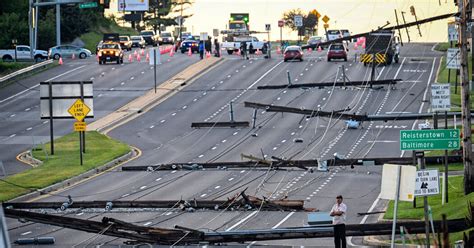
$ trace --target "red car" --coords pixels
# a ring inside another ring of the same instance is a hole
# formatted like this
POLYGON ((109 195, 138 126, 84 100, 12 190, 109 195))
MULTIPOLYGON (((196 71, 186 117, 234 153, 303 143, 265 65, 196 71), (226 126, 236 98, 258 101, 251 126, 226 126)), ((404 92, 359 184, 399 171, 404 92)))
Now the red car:
POLYGON ((327 53, 327 61, 331 61, 333 59, 344 59, 344 61, 347 61, 347 53, 348 49, 346 47, 343 43, 334 43, 330 45, 330 46, 327 53))
POLYGON ((284 60, 285 62, 289 60, 298 60, 303 61, 303 52, 300 46, 289 46, 285 49, 284 54, 284 60))

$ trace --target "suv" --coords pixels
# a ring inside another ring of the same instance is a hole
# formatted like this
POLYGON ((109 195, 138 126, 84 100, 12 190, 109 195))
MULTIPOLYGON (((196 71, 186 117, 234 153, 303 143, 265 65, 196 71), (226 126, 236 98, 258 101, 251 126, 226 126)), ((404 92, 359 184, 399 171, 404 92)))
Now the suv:
MULTIPOLYGON (((308 39, 307 44, 307 45, 313 49, 314 49, 318 48, 320 43, 326 42, 326 38, 321 36, 312 36, 308 39)), ((321 47, 322 49, 324 48, 322 47, 321 47)))
POLYGON ((162 44, 174 44, 174 38, 170 32, 162 32, 159 39, 159 43, 162 44))
POLYGON ((157 45, 159 40, 159 36, 157 36, 153 30, 143 30, 145 31, 141 31, 140 34, 144 39, 145 40, 147 45, 151 45, 155 46, 157 45))
POLYGON ((124 55, 119 43, 117 42, 112 42, 108 41, 110 42, 105 42, 103 43, 101 48, 98 53, 98 56, 99 64, 106 64, 106 62, 111 61, 116 61, 117 65, 123 63, 123 57, 124 55))
POLYGON ((327 54, 327 61, 331 61, 333 59, 344 59, 344 61, 347 61, 347 54, 348 50, 344 43, 334 43, 330 45, 327 54))
POLYGON ((132 49, 132 42, 129 36, 120 36, 120 43, 121 49, 129 51, 133 50, 132 49))

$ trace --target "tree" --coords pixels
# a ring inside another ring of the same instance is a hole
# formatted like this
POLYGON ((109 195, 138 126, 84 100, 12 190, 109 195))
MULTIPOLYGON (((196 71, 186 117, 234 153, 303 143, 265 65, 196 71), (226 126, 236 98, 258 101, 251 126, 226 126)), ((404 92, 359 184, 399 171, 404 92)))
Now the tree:
POLYGON ((151 26, 155 32, 161 32, 160 26, 169 26, 175 24, 173 19, 168 16, 171 10, 172 4, 172 0, 152 0, 150 2, 150 6, 149 11, 144 13, 143 19, 145 26, 151 26))
POLYGON ((303 25, 307 33, 311 33, 313 36, 316 29, 317 29, 318 19, 316 15, 314 13, 310 12, 309 12, 307 16, 305 17, 303 21, 303 25))
POLYGON ((297 8, 299 9, 293 9, 288 11, 283 14, 283 19, 285 22, 285 26, 286 26, 292 30, 295 31, 299 28, 295 26, 294 19, 295 16, 299 15, 303 17, 304 20, 306 16, 301 9, 297 8))
POLYGON ((0 28, 1 32, 0 39, 0 48, 4 49, 12 47, 12 40, 15 39, 17 40, 17 44, 29 44, 29 40, 28 23, 21 18, 21 16, 16 13, 5 13, 0 16, 0 28))

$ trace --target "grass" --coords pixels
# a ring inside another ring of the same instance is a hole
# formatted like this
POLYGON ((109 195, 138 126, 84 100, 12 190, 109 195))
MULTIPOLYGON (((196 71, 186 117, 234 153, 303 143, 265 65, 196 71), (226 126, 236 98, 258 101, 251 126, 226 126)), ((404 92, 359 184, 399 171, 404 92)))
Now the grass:
MULTIPOLYGON (((58 62, 57 61, 53 61, 53 63, 51 63, 36 69, 29 72, 21 73, 23 74, 19 75, 13 79, 7 80, 7 81, 0 84, 0 89, 5 87, 20 80, 42 72, 47 70, 53 67, 58 66, 58 62)), ((0 73, 0 77, 5 75, 1 75, 1 73, 0 73)), ((20 68, 15 69, 18 70, 22 68, 20 68)), ((10 71, 9 73, 13 72, 14 71, 10 71)), ((19 62, 22 63, 24 62, 19 62)))
MULTIPOLYGON (((439 43, 435 46, 435 50, 442 52, 446 52, 449 47, 450 49, 450 44, 449 42, 445 42, 443 43, 439 43)), ((457 42, 453 42, 453 47, 456 47, 457 46, 457 42)))
POLYGON ((34 64, 34 62, 0 62, 0 77, 4 76, 11 73, 21 69, 25 68, 34 64))
MULTIPOLYGON (((432 207, 433 217, 436 220, 441 220, 441 215, 446 214, 448 219, 465 218, 468 214, 468 201, 474 202, 474 193, 470 193, 469 195, 465 196, 463 192, 463 176, 455 176, 453 177, 449 177, 449 185, 448 189, 449 195, 449 202, 444 205, 441 205, 441 194, 428 197, 428 204, 432 207)), ((399 202, 398 211, 398 219, 404 219, 421 220, 424 218, 423 197, 417 197, 416 202, 417 208, 413 208, 413 202, 399 202)), ((383 219, 393 219, 393 206, 394 202, 390 201, 389 205, 383 219)), ((442 188, 442 182, 439 187, 442 188)))
POLYGON ((121 27, 116 24, 112 24, 109 26, 105 27, 103 26, 92 29, 93 30, 98 30, 86 33, 80 36, 80 38, 85 44, 85 48, 93 52, 93 54, 96 50, 96 46, 103 37, 104 32, 105 33, 118 33, 121 35, 137 35, 138 33, 137 31, 131 28, 125 27, 121 27))
POLYGON ((38 147, 32 151, 34 157, 44 162, 42 165, 8 177, 0 182, 0 202, 9 200, 32 191, 46 187, 83 173, 87 171, 101 166, 108 162, 129 152, 130 148, 125 144, 94 131, 86 132, 86 152, 83 157, 84 164, 80 166, 78 134, 72 133, 55 140, 55 155, 46 155, 50 154, 49 143, 44 146, 46 151, 42 150, 42 147, 38 147))

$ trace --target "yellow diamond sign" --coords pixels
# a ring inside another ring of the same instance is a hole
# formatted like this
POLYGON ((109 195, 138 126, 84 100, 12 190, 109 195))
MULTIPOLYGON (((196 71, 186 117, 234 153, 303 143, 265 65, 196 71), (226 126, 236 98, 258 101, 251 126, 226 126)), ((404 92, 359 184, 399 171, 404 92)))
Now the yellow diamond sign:
POLYGON ((327 15, 326 15, 322 18, 323 22, 327 23, 330 19, 327 15))
POLYGON ((74 102, 74 103, 68 110, 69 113, 78 121, 83 121, 83 120, 91 110, 81 99, 79 99, 74 102))

